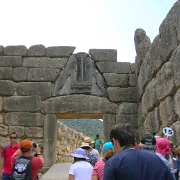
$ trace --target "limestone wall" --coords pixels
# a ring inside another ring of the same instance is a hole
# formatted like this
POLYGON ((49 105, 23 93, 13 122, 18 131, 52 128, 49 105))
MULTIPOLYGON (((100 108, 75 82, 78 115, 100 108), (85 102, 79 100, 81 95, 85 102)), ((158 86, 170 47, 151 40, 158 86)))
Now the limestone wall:
POLYGON ((138 108, 138 124, 140 136, 145 132, 156 133, 162 136, 162 128, 166 127, 166 126, 170 127, 175 131, 175 135, 169 138, 178 144, 180 144, 180 120, 179 122, 180 114, 180 72, 180 44, 179 46, 180 38, 180 20, 178 15, 180 14, 180 1, 177 1, 169 12, 167 16, 161 24, 159 30, 159 34, 155 38, 152 43, 150 41, 144 30, 138 28, 135 33, 135 42, 137 55, 136 58, 136 74, 138 81, 138 88, 139 100, 140 100, 138 108))
POLYGON ((56 162, 72 162, 73 160, 74 159, 70 157, 71 152, 72 153, 74 153, 77 148, 81 147, 82 142, 84 138, 83 134, 75 131, 74 130, 69 128, 61 123, 58 123, 57 137, 56 150, 56 162))

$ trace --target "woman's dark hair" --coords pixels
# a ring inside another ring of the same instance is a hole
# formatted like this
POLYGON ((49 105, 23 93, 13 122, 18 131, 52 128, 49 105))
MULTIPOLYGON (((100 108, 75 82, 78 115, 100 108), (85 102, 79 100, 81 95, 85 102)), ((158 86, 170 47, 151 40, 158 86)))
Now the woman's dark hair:
POLYGON ((113 129, 111 130, 110 134, 110 138, 113 144, 113 140, 112 140, 113 138, 118 141, 121 147, 125 146, 130 144, 135 145, 135 134, 133 129, 130 125, 126 123, 127 124, 120 124, 122 123, 115 125, 113 129))
POLYGON ((86 161, 86 158, 78 158, 74 157, 74 162, 81 161, 86 161))

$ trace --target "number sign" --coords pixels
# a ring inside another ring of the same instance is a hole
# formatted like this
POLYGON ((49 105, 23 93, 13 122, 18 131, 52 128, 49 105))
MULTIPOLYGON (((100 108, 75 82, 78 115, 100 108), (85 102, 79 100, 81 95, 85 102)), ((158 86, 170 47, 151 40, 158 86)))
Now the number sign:
POLYGON ((167 136, 173 136, 174 135, 174 131, 170 128, 169 127, 165 127, 164 129, 163 127, 163 133, 167 136))

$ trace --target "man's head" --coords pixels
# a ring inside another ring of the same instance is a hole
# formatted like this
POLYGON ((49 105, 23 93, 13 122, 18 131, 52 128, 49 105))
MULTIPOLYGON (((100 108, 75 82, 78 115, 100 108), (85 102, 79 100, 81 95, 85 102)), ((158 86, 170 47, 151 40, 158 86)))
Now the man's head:
POLYGON ((32 142, 31 141, 26 139, 26 140, 21 141, 20 146, 20 148, 23 154, 24 153, 31 152, 32 146, 32 142))
POLYGON ((156 146, 156 139, 153 135, 148 133, 149 134, 144 134, 141 140, 140 145, 142 149, 144 149, 155 150, 156 146))
POLYGON ((122 150, 123 147, 127 145, 135 145, 135 134, 133 129, 130 125, 126 123, 127 124, 120 124, 122 123, 115 125, 113 129, 111 130, 110 134, 110 138, 114 146, 115 151, 118 152, 121 150, 122 150))
POLYGON ((14 132, 13 132, 9 135, 11 144, 14 145, 17 143, 18 137, 16 133, 14 132))
POLYGON ((96 139, 99 139, 99 134, 96 134, 96 139))

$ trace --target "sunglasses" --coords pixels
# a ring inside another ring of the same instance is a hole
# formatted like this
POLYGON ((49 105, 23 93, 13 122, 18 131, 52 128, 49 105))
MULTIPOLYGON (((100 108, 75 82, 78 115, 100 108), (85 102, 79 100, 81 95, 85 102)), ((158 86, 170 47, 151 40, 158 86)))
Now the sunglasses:
POLYGON ((16 139, 18 137, 10 137, 10 139, 16 139))

